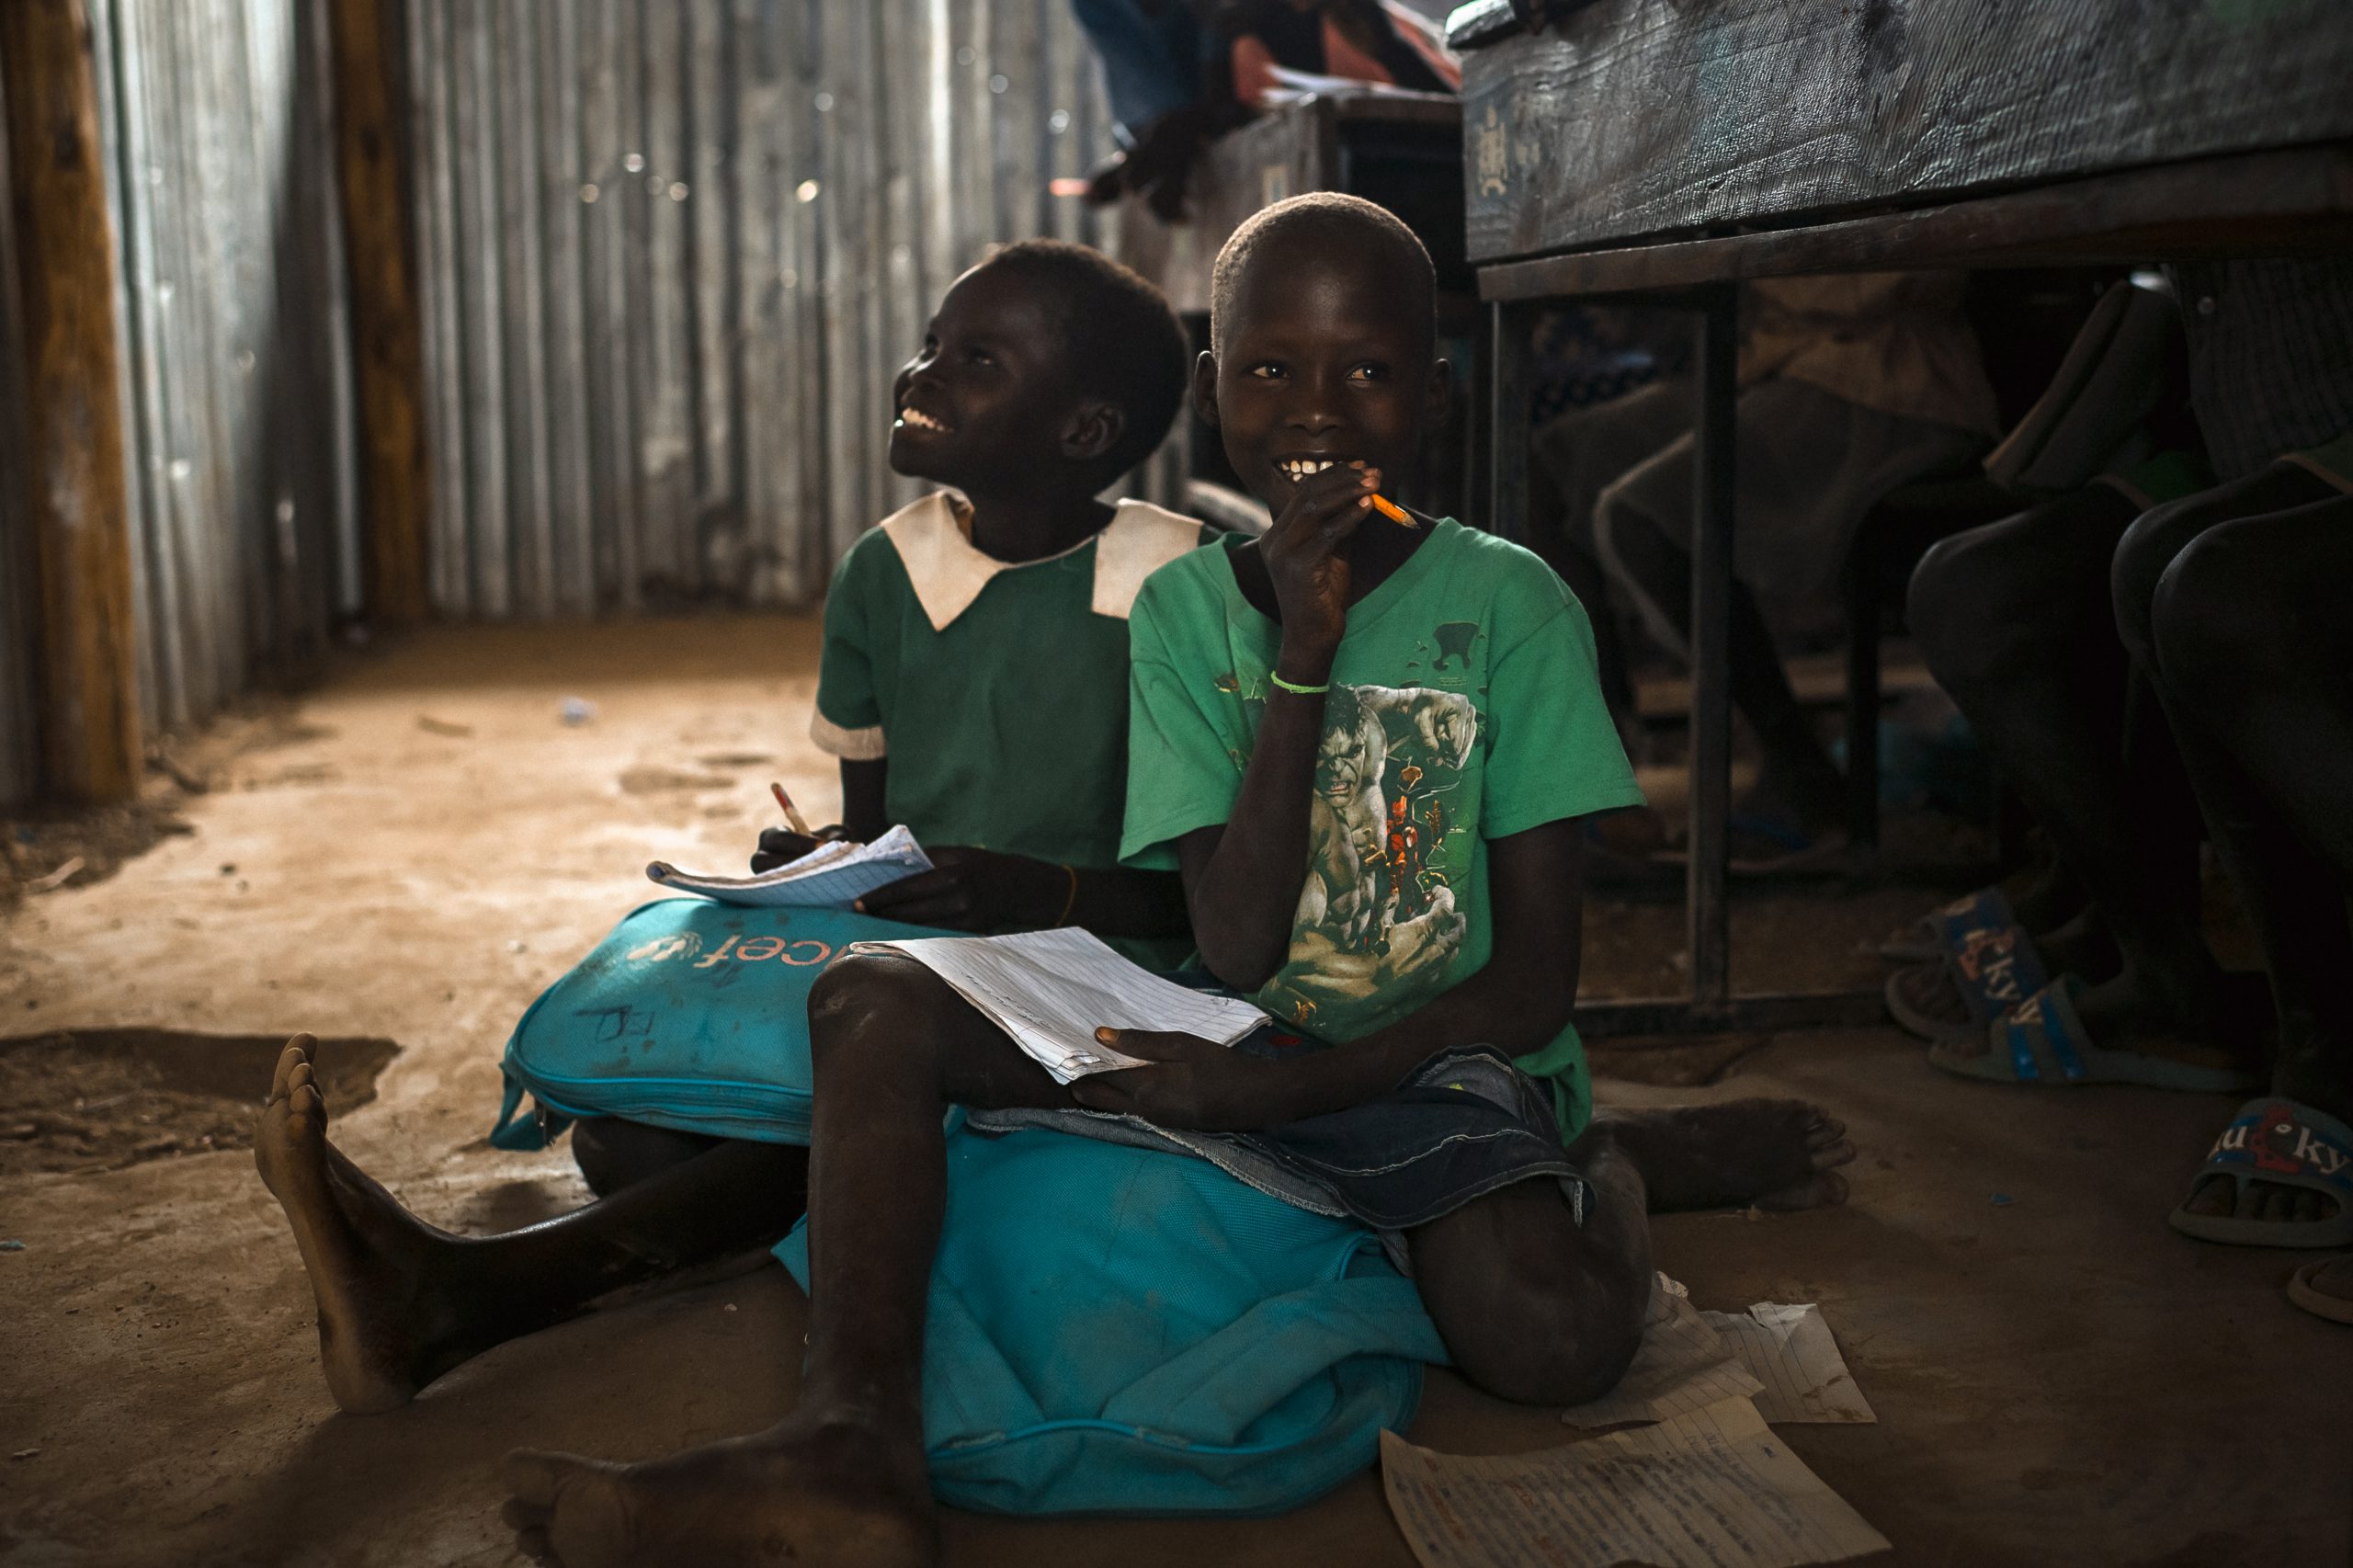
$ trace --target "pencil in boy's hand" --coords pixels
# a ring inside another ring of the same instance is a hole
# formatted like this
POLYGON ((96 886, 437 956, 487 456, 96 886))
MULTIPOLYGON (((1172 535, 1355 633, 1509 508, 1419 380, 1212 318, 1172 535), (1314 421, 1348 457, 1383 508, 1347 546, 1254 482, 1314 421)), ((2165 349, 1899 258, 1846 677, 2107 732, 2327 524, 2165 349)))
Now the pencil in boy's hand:
POLYGON ((1418 525, 1412 516, 1395 504, 1376 493, 1370 496, 1371 506, 1398 524, 1409 529, 1418 529, 1418 525))
POLYGON ((803 837, 814 838, 815 835, 796 809, 780 783, 772 781, 770 789, 792 830, 803 837))

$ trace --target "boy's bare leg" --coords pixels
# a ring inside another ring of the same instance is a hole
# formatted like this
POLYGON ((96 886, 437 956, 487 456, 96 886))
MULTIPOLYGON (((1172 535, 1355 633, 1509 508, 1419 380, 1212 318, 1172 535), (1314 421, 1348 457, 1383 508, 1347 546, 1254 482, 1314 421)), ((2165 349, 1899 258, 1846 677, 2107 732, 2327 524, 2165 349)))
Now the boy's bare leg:
POLYGON ((1600 1119, 1569 1148, 1590 1187, 1581 1224, 1552 1183, 1528 1180, 1489 1194, 1407 1235, 1421 1297, 1461 1372, 1483 1391, 1519 1403, 1569 1407, 1598 1397, 1617 1383, 1639 1346, 1653 1270, 1646 1210, 1758 1202, 1789 1209, 1839 1202, 1847 1188, 1834 1168, 1855 1157, 1839 1124, 1802 1101, 1750 1101, 1600 1119))
POLYGON ((297 1034, 283 1052, 256 1133, 256 1161, 262 1178, 287 1213, 317 1300, 323 1366, 334 1398, 347 1412, 369 1413, 397 1407, 432 1379, 494 1345, 568 1318, 609 1290, 780 1236, 798 1212, 806 1152, 776 1145, 732 1142, 571 1215, 491 1238, 462 1238, 426 1225, 325 1141, 326 1108, 310 1062, 313 1038, 297 1034))
POLYGON ((925 1312, 945 1193, 943 1118, 948 1105, 1068 1107, 1067 1092, 927 969, 909 960, 881 955, 841 960, 822 978, 811 1000, 815 1117, 810 1209, 811 1306, 808 1358, 800 1407, 769 1431, 644 1464, 620 1465, 529 1451, 509 1459, 507 1518, 526 1552, 573 1568, 684 1563, 923 1564, 937 1561, 936 1521, 923 1449, 920 1398, 925 1312))

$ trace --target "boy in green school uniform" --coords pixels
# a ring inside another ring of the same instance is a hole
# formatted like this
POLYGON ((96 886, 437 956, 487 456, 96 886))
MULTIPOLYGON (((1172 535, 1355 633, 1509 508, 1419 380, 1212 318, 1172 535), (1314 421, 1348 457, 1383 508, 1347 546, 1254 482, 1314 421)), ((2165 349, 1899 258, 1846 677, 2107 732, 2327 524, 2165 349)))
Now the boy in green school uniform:
MULTIPOLYGON (((840 761, 843 824, 820 832, 868 842, 901 823, 925 846, 936 869, 875 891, 858 908, 896 921, 983 933, 1077 924, 1147 967, 1173 968, 1191 951, 1176 877, 1120 868, 1119 851, 1127 755, 1127 613, 1144 578, 1203 540, 1202 524, 1141 501, 1098 502, 1097 494, 1158 447, 1182 397, 1185 337, 1164 300, 1146 281, 1089 249, 1050 240, 1011 244, 953 283, 895 384, 888 456, 894 472, 942 484, 858 538, 838 564, 828 592, 812 740, 840 761)), ((591 1188, 603 1196, 712 1146, 716 1140, 612 1118, 577 1123, 571 1145, 591 1188)), ((813 840, 769 828, 751 863, 757 872, 808 852, 813 840)))
MULTIPOLYGON (((1096 496, 1159 446, 1184 396, 1186 344, 1179 323, 1150 283, 1085 247, 1040 240, 1007 246, 953 283, 894 387, 892 467, 945 486, 885 520, 846 554, 828 598, 813 736, 841 765, 846 832, 865 840, 901 822, 925 845, 936 869, 869 893, 862 908, 909 922, 979 932, 1079 924, 1145 960, 1180 958, 1190 947, 1177 877, 1118 863, 1126 762, 1128 610, 1144 577, 1200 541, 1200 524, 1139 502, 1102 503, 1096 496)), ((352 1413, 396 1408, 431 1380, 494 1345, 575 1315, 598 1295, 782 1235, 800 1216, 811 1151, 789 1144, 714 1139, 608 1118, 576 1123, 573 1149, 599 1201, 552 1221, 494 1237, 460 1238, 424 1223, 330 1143, 305 1035, 284 1051, 256 1132, 256 1165, 293 1230, 317 1300, 324 1370, 337 1403, 352 1413)), ((813 840, 775 829, 762 835, 755 870, 809 851, 813 840)))

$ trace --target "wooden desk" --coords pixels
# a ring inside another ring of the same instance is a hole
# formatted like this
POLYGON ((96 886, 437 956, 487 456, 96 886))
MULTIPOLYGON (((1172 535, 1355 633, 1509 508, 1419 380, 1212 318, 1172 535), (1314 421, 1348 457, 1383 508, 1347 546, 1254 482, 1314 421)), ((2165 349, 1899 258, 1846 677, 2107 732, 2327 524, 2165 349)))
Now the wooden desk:
POLYGON ((1503 0, 1480 0, 1450 18, 1450 41, 1464 53, 1467 247, 1492 312, 1492 490, 1499 525, 1526 515, 1529 327, 1540 302, 1600 295, 1685 303, 1699 315, 1693 593, 1692 847, 1687 901, 1693 991, 1687 998, 1580 1007, 1580 1024, 1602 1036, 1876 1021, 1877 994, 1737 996, 1731 994, 1725 882, 1731 718, 1726 650, 1733 519, 1733 456, 1738 279, 1838 271, 2134 262, 2192 256, 2353 253, 2353 10, 2337 0, 2234 0, 2160 8, 2121 0, 1718 0, 1689 7, 1654 0, 1605 0, 1529 35, 1503 0))

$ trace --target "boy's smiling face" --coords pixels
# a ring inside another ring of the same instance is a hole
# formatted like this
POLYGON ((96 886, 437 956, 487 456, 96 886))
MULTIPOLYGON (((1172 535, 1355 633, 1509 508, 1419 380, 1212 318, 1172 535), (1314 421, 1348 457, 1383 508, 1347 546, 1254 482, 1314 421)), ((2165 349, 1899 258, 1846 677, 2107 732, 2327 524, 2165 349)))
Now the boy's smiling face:
POLYGON ((949 287, 927 329, 925 344, 896 377, 888 459, 896 472, 965 488, 1058 472, 1069 460, 1062 437, 1077 402, 1064 355, 1068 334, 1057 302, 1041 298, 1034 279, 1012 269, 981 266, 949 287))
POLYGON ((1383 492, 1392 491, 1416 466, 1425 427, 1443 415, 1448 367, 1433 357, 1433 323, 1424 312, 1427 286, 1414 283, 1402 263, 1374 244, 1322 244, 1303 235, 1268 245, 1250 257, 1222 328, 1218 351, 1197 364, 1194 396, 1200 417, 1220 428, 1229 459, 1251 492, 1279 515, 1299 480, 1324 466, 1358 462, 1381 472, 1383 492))

